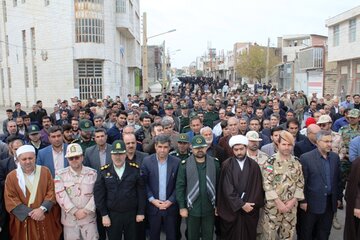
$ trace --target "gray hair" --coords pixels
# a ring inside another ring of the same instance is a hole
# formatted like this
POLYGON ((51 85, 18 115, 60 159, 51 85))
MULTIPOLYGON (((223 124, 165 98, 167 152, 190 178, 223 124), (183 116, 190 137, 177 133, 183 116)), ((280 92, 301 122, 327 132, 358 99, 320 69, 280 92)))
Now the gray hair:
POLYGON ((162 125, 165 126, 173 125, 174 123, 174 122, 173 118, 168 116, 164 116, 161 122, 162 125))
POLYGON ((316 141, 320 141, 324 136, 331 136, 331 131, 320 130, 316 135, 316 141))
POLYGON ((200 132, 201 136, 205 131, 209 131, 212 132, 212 129, 210 127, 206 126, 202 128, 201 128, 200 132))
POLYGON ((156 145, 160 143, 161 144, 168 143, 170 147, 171 143, 170 137, 164 134, 161 134, 157 136, 154 139, 154 144, 156 145))

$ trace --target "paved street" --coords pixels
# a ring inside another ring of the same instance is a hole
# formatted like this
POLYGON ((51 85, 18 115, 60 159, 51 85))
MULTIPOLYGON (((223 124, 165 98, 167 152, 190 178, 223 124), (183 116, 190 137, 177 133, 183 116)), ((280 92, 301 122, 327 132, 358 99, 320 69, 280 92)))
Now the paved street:
MULTIPOLYGON (((331 233, 330 240, 338 240, 343 239, 343 228, 340 230, 336 230, 333 228, 331 233)), ((342 226, 344 225, 345 217, 345 210, 339 210, 338 213, 339 222, 340 222, 342 226)), ((5 110, 8 108, 0 107, 0 126, 2 126, 2 122, 6 117, 5 110)), ((182 226, 183 232, 185 228, 185 225, 184 220, 182 226)), ((46 109, 49 114, 51 113, 51 109, 46 109)), ((22 109, 25 110, 27 112, 32 111, 29 109, 22 109)), ((1 133, 2 131, 2 127, 0 131, 1 133)), ((162 238, 165 239, 165 238, 166 237, 162 238)))

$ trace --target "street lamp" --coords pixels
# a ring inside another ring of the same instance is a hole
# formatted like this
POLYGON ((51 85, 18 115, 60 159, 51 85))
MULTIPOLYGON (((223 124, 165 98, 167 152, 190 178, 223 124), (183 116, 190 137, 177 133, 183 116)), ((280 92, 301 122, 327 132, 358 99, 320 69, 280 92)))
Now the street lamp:
MULTIPOLYGON (((161 33, 148 37, 147 36, 147 17, 145 11, 143 14, 143 50, 142 54, 143 64, 142 68, 143 86, 143 91, 147 91, 148 89, 148 68, 147 49, 147 43, 148 39, 173 32, 177 31, 174 29, 161 33)), ((165 48, 165 40, 163 43, 163 47, 165 48)), ((164 82, 164 78, 163 76, 163 80, 164 82)))

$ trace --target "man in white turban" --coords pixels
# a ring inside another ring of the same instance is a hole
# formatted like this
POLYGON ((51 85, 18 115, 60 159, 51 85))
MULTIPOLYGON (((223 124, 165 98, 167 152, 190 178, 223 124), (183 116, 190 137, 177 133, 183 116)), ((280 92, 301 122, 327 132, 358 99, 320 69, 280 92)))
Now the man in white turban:
POLYGON ((35 150, 33 146, 29 145, 24 145, 17 149, 16 153, 19 163, 19 167, 8 174, 5 183, 5 193, 4 191, 5 206, 10 215, 10 220, 9 224, 11 239, 17 240, 30 239, 59 239, 61 232, 60 217, 59 212, 54 205, 56 203, 53 180, 49 169, 35 164, 35 150))
POLYGON ((234 240, 241 239, 256 240, 256 231, 259 218, 259 210, 264 204, 264 192, 262 186, 262 178, 261 171, 257 162, 247 156, 248 139, 242 135, 235 135, 230 138, 229 145, 232 149, 234 156, 229 158, 223 162, 220 177, 218 195, 218 214, 221 220, 220 224, 222 239, 234 240))

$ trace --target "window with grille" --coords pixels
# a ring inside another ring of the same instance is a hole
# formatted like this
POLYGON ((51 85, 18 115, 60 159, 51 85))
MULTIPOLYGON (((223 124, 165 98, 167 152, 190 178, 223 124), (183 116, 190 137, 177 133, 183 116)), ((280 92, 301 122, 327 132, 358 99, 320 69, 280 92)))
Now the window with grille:
POLYGON ((116 12, 119 13, 126 13, 126 2, 129 0, 116 0, 116 12))
POLYGON ((103 0, 75 0, 75 14, 76 20, 75 24, 76 36, 76 42, 81 43, 81 42, 104 43, 104 13, 103 0))
POLYGON ((333 27, 333 46, 338 46, 339 44, 340 33, 339 29, 339 25, 337 25, 333 27))
POLYGON ((103 62, 94 60, 82 60, 78 62, 78 73, 79 91, 80 99, 97 98, 102 98, 103 94, 103 62))
POLYGON ((32 67, 33 83, 34 87, 38 87, 37 69, 36 56, 36 46, 35 29, 33 28, 30 29, 31 39, 31 44, 32 62, 32 67))
POLYGON ((354 42, 356 39, 356 19, 351 19, 349 22, 349 42, 354 42))

